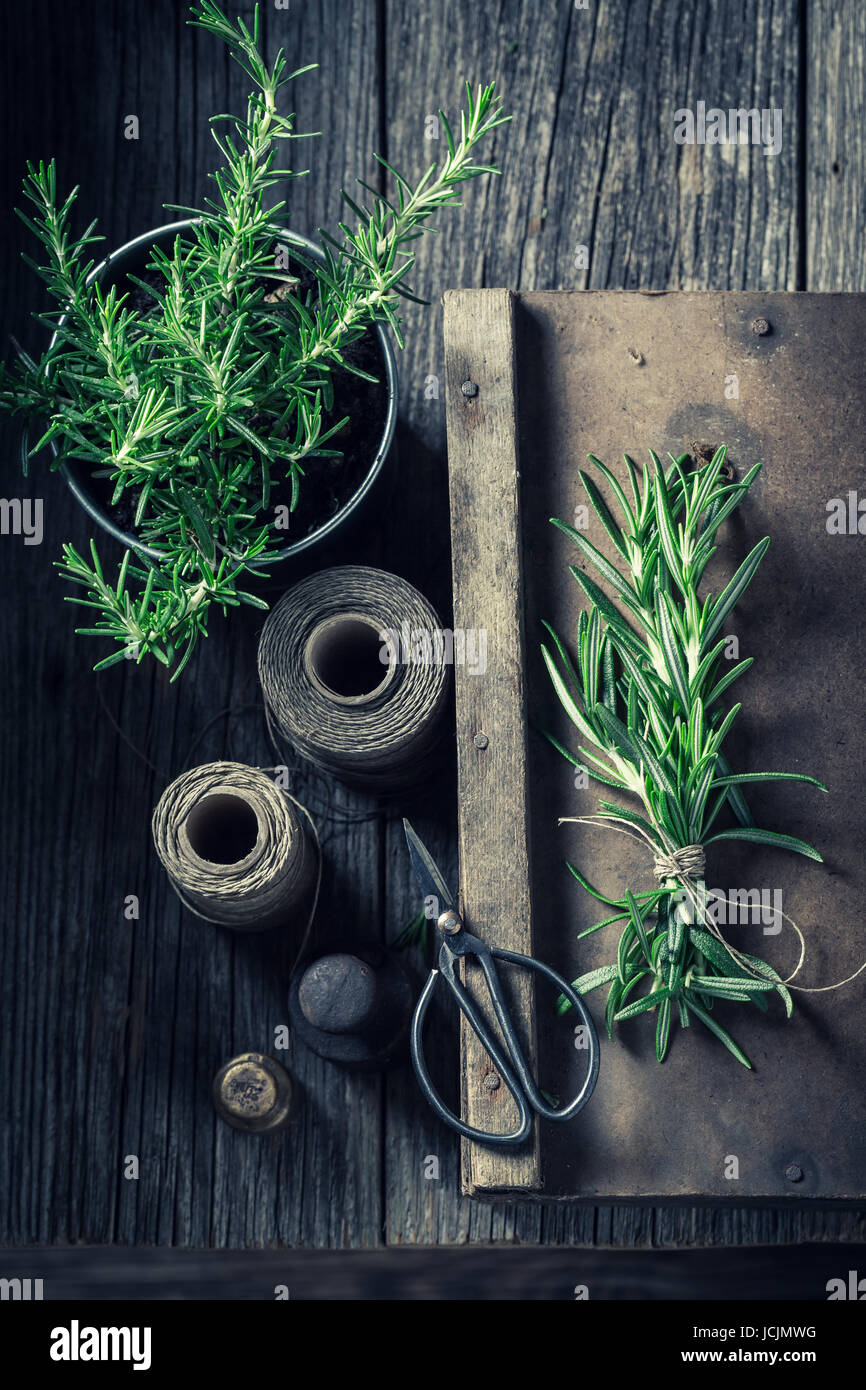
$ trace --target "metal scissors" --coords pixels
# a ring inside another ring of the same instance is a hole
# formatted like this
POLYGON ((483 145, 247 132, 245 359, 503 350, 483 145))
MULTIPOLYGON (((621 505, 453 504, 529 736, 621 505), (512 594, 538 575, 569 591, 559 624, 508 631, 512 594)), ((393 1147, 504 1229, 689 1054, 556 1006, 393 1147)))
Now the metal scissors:
POLYGON ((415 1074, 427 1101, 442 1120, 465 1137, 491 1146, 515 1146, 523 1143, 531 1131, 534 1112, 549 1120, 564 1121, 573 1118, 591 1097, 598 1078, 599 1049, 596 1031, 589 1011, 571 986, 550 967, 524 954, 488 946, 467 932, 454 899, 435 863, 407 820, 403 823, 413 867, 425 898, 434 898, 438 901, 437 933, 441 941, 437 959, 417 1003, 411 1024, 410 1049, 415 1074), (580 1091, 568 1105, 559 1109, 547 1104, 533 1079, 513 1026, 495 965, 496 960, 512 963, 535 971, 549 979, 571 1003, 584 1023, 589 1044, 587 1073, 580 1091), (425 1016, 440 975, 457 1001, 457 1005, 493 1062, 518 1107, 519 1126, 510 1133, 491 1133, 472 1126, 448 1109, 432 1085, 423 1052, 423 1028, 425 1016), (502 1033, 505 1049, 491 1032, 455 969, 460 958, 476 957, 484 976, 494 1013, 502 1033))

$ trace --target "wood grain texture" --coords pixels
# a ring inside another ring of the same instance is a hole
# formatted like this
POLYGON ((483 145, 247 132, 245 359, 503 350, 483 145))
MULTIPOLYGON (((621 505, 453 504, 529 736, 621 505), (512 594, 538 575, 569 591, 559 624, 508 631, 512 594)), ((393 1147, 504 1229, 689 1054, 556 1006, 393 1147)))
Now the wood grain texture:
MULTIPOLYGON (((44 1301, 125 1299, 253 1302, 273 1303, 277 1287, 287 1286, 291 1302, 324 1301, 575 1301, 577 1285, 584 1284, 590 1301, 739 1300, 826 1301, 828 1279, 847 1278, 848 1270, 862 1267, 862 1247, 853 1244, 822 1249, 813 1246, 721 1251, 617 1251, 552 1249, 539 1246, 380 1250, 353 1252, 303 1250, 226 1251, 102 1248, 28 1248, 14 1252, 14 1278, 42 1280, 44 1301)), ((232 1338, 232 1344, 244 1358, 253 1321, 245 1316, 246 1339, 232 1338)), ((196 1352, 225 1350, 216 1337, 204 1337, 196 1352)), ((197 1327, 204 1327, 202 1310, 196 1310, 197 1327)), ((15 1311, 24 1319, 28 1311, 19 1304, 15 1311)))
MULTIPOLYGON (((491 946, 532 954, 529 848, 528 774, 525 718, 522 580, 517 429, 516 371, 512 295, 506 290, 448 292, 445 297, 446 402, 448 433, 455 630, 485 635, 486 669, 456 671, 456 731, 459 798, 459 858, 462 907, 469 930, 491 946), (476 393, 467 398, 465 383, 476 393)), ((516 1106, 491 1059, 466 1021, 461 1019, 461 1113, 469 1124, 486 1132, 507 1133, 519 1123, 516 1106)), ((521 1149, 506 1152, 463 1139, 463 1191, 539 1188, 538 1131, 535 1125, 531 1137, 521 1149)), ((513 1019, 529 1021, 526 1058, 533 1065, 535 1052, 533 987, 525 976, 512 984, 513 1019)), ((464 980, 478 1002, 486 999, 481 969, 467 958, 464 980)))
MULTIPOLYGON (((210 720, 233 701, 254 701, 255 621, 218 624, 181 687, 124 668, 95 680, 50 566, 64 540, 86 545, 89 529, 56 478, 17 483, 14 429, 6 430, 6 494, 45 496, 47 533, 40 548, 0 538, 0 581, 6 602, 0 652, 7 673, 0 752, 4 772, 0 1016, 0 1191, 0 1240, 345 1244, 487 1241, 636 1245, 864 1239, 863 1221, 844 1214, 565 1207, 475 1203, 458 1195, 459 1145, 432 1118, 409 1073, 361 1084, 303 1057, 300 1125, 280 1148, 256 1150, 217 1129, 207 1094, 212 1073, 232 1048, 263 1046, 284 1013, 281 949, 247 946, 183 917, 156 869, 145 822, 153 803, 210 720), (150 753, 156 777, 107 723, 97 690, 127 737, 150 753), (135 1188, 119 1176, 122 1155, 141 1151, 144 1175, 135 1188), (140 923, 122 920, 125 893, 141 892, 140 923), (422 1176, 429 1154, 440 1157, 439 1181, 422 1176)), ((441 295, 448 286, 800 288, 803 149, 796 138, 801 60, 811 129, 825 128, 839 75, 849 83, 839 136, 846 207, 857 208, 865 176, 858 102, 862 8, 857 1, 725 0, 592 0, 588 11, 530 0, 466 6, 455 0, 307 0, 284 11, 263 5, 269 46, 284 41, 291 61, 324 65, 295 86, 298 128, 326 131, 324 138, 292 147, 293 164, 313 171, 290 191, 300 231, 335 222, 339 185, 378 177, 374 148, 411 174, 431 160, 424 115, 459 108, 461 80, 497 77, 516 120, 491 142, 504 177, 467 186, 463 210, 442 219, 443 235, 420 242, 415 285, 435 303, 407 309, 397 450, 377 495, 378 517, 321 562, 385 564, 421 587, 448 621, 450 598, 441 295), (786 142, 776 161, 750 151, 679 151, 669 138, 674 108, 701 99, 783 105, 786 142), (589 271, 574 267, 574 247, 588 245, 589 271), (815 27, 805 55, 800 9, 815 27)), ((18 258, 24 232, 12 215, 24 159, 57 155, 61 183, 81 182, 81 225, 98 214, 110 246, 164 219, 162 201, 198 202, 215 153, 205 123, 213 111, 242 108, 247 83, 204 34, 185 28, 185 0, 123 6, 119 0, 32 0, 0 14, 0 65, 7 97, 0 153, 1 304, 3 327, 33 349, 42 331, 27 316, 45 300, 18 258), (140 115, 141 140, 123 141, 123 116, 140 115)), ((298 794, 374 821, 327 825, 328 871, 321 923, 394 936, 418 905, 399 822, 339 789, 302 779, 298 794)), ((812 288, 853 288, 860 223, 824 213, 827 188, 809 186, 810 265, 831 267, 812 288)), ((443 755, 441 783, 407 811, 453 882, 458 879, 453 760, 443 755)), ((253 711, 214 723, 193 754, 273 759, 253 711)), ((431 1020, 446 1083, 454 1023, 431 1020)))
MULTIPOLYGON (((222 1060, 249 1045, 267 1052, 286 1017, 285 986, 293 944, 273 933, 245 942, 184 914, 154 859, 147 822, 156 797, 186 761, 226 756, 270 766, 274 760, 256 711, 255 644, 260 615, 216 624, 184 680, 171 687, 158 669, 117 667, 96 678, 88 671, 96 650, 72 634, 72 615, 50 566, 65 538, 84 547, 89 528, 60 480, 36 471, 28 487, 46 500, 46 536, 40 548, 2 538, 3 593, 14 596, 0 638, 10 681, 3 725, 6 928, 2 934, 3 1168, 2 1239, 245 1246, 272 1244, 376 1245, 381 1239, 381 1081, 351 1078, 302 1051, 290 1061, 304 1101, 284 1143, 251 1144, 215 1119, 209 1083, 222 1060), (140 896, 140 920, 123 920, 124 897, 140 896), (141 1161, 138 1182, 121 1177, 127 1154, 141 1161), (149 769, 130 745, 143 750, 158 770, 149 769)), ((147 7, 36 4, 5 20, 4 53, 15 101, 9 115, 3 161, 4 205, 16 201, 24 158, 56 156, 62 186, 81 178, 81 219, 98 214, 108 247, 167 219, 161 201, 197 202, 216 153, 205 124, 211 112, 243 108, 248 81, 208 36, 184 26, 185 6, 164 1, 147 7), (123 116, 139 114, 140 139, 123 140, 123 116), (39 86, 43 72, 53 99, 47 104, 39 86)), ((302 79, 299 126, 335 130, 304 189, 295 224, 307 231, 337 213, 335 191, 350 172, 368 173, 379 113, 375 8, 335 2, 283 12, 264 7, 270 46, 279 34, 292 54, 318 50, 327 71, 302 79)), ((321 922, 351 922, 355 932, 378 938, 384 915, 378 824, 327 822, 321 922)), ((20 229, 6 221, 3 322, 32 348, 41 334, 25 315, 41 301, 34 279, 19 273, 20 229)), ((295 791, 314 807, 330 796, 336 817, 371 808, 313 778, 300 778, 295 791)), ((279 588, 302 574, 287 570, 274 579, 279 588)))
POLYGON ((805 195, 807 263, 807 288, 822 291, 866 289, 866 247, 862 233, 866 215, 866 140, 862 115, 866 101, 866 8, 857 4, 803 5, 808 14, 805 74, 808 118, 805 147, 805 195))
MULTIPOLYGON (((401 361, 401 468, 407 455, 417 483, 402 521, 408 538, 444 523, 445 433, 442 402, 424 394, 430 375, 443 376, 440 297, 445 289, 461 286, 508 286, 515 289, 796 287, 798 281, 800 145, 796 136, 801 42, 796 0, 743 3, 597 3, 586 11, 529 0, 472 8, 451 0, 421 8, 407 0, 386 0, 384 42, 387 152, 398 168, 412 170, 436 155, 424 138, 426 115, 457 110, 461 82, 496 79, 515 121, 495 133, 491 155, 503 168, 502 178, 467 187, 462 214, 443 224, 442 235, 419 244, 416 284, 434 303, 428 310, 407 306, 407 349, 401 361), (786 140, 777 160, 753 150, 677 148, 672 139, 673 112, 701 100, 722 105, 782 105, 786 140), (589 270, 575 266, 575 250, 588 247, 589 270)), ((823 1218, 778 1216, 778 1226, 754 1215, 606 1207, 572 1210, 552 1204, 477 1204, 422 1178, 421 1155, 431 1152, 429 1112, 401 1079, 399 1100, 403 1130, 399 1144, 389 1137, 386 1159, 386 1203, 388 1240, 532 1240, 629 1245, 751 1239, 794 1238, 800 1228, 814 1238, 823 1218)), ((451 1137, 439 1129, 432 1150, 445 1157, 441 1172, 453 1174, 457 1160, 451 1137)))

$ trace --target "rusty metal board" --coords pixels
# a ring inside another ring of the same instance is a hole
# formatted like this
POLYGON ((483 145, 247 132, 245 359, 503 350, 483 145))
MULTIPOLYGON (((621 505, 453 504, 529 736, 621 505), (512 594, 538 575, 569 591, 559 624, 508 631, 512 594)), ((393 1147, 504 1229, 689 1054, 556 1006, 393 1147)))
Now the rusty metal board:
MULTIPOLYGON (((446 295, 446 372, 456 627, 488 628, 487 670, 456 669, 462 892, 471 927, 490 942, 534 953, 571 977, 614 959, 618 926, 576 940, 602 914, 564 868, 569 857, 613 897, 651 884, 649 859, 625 837, 557 820, 594 811, 598 786, 576 787, 573 770, 533 727, 540 723, 576 747, 539 657, 544 617, 571 643, 583 595, 567 569, 580 558, 548 518, 571 518, 584 497, 576 473, 590 451, 618 470, 622 457, 726 444, 738 473, 760 460, 764 471, 725 531, 707 583, 715 590, 761 536, 772 537, 767 557, 727 628, 756 662, 737 687, 743 708, 728 747, 738 770, 804 770, 829 784, 831 796, 803 785, 760 787, 749 796, 756 822, 818 844, 825 864, 754 845, 712 845, 706 872, 710 888, 765 891, 766 919, 727 926, 731 941, 772 961, 786 976, 797 961, 797 940, 771 909, 777 903, 803 928, 809 953, 797 983, 824 986, 851 974, 866 957, 866 869, 862 777, 866 754, 863 687, 866 648, 866 457, 866 297, 854 294, 455 291, 446 295)), ((480 1196, 511 1192, 596 1201, 860 1202, 866 1200, 866 1086, 864 1082, 864 974, 840 991, 796 994, 793 1020, 730 1002, 717 1011, 755 1064, 748 1073, 703 1029, 676 1030, 665 1065, 655 1062, 652 1029, 638 1019, 602 1039, 601 1077, 594 1099, 571 1126, 542 1125, 539 1147, 513 1157, 465 1145, 463 1188, 480 1196)), ((545 994, 520 996, 528 1039, 536 1032, 543 1085, 564 1096, 582 1066, 568 1020, 559 1020, 545 994)), ((463 1037, 463 1106, 485 1124, 505 1100, 482 1089, 488 1061, 463 1037)), ((585 534, 610 556, 608 539, 593 515, 585 534)), ((604 990, 589 996, 601 1033, 604 990)))

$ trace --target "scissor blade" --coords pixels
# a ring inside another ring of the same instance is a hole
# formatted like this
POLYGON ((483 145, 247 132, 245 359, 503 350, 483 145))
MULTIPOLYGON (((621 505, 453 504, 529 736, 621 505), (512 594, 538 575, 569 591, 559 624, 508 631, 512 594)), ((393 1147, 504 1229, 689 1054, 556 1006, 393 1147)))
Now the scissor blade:
POLYGON ((438 899, 440 913, 456 907, 453 896, 436 864, 408 821, 404 818, 403 823, 411 860, 419 885, 425 898, 432 897, 438 899))

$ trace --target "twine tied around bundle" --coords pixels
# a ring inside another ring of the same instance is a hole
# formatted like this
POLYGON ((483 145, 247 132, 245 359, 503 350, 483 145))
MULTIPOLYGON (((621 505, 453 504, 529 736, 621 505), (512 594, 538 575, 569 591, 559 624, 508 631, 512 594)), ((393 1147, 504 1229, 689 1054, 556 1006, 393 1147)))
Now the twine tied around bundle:
POLYGON ((692 878, 699 879, 703 877, 705 864, 705 856, 703 846, 699 844, 693 844, 675 849, 669 853, 657 851, 654 857, 654 875, 661 882, 667 878, 678 879, 692 878))
MULTIPOLYGON (((616 816, 602 814, 584 817, 560 817, 558 823, 579 823, 603 826, 646 844, 652 853, 654 875, 659 883, 677 882, 695 911, 697 923, 708 931, 724 948, 743 971, 754 978, 765 979, 748 958, 727 940, 708 908, 706 889, 703 880, 705 861, 704 847, 699 844, 661 848, 640 825, 616 816)), ((800 946, 799 958, 793 972, 780 983, 799 992, 817 993, 833 991, 846 985, 866 970, 866 961, 845 979, 827 986, 808 987, 791 983, 799 972, 805 960, 806 948, 805 938, 797 924, 786 912, 776 909, 796 933, 800 946)), ((738 905, 728 895, 714 895, 714 901, 738 905)))

